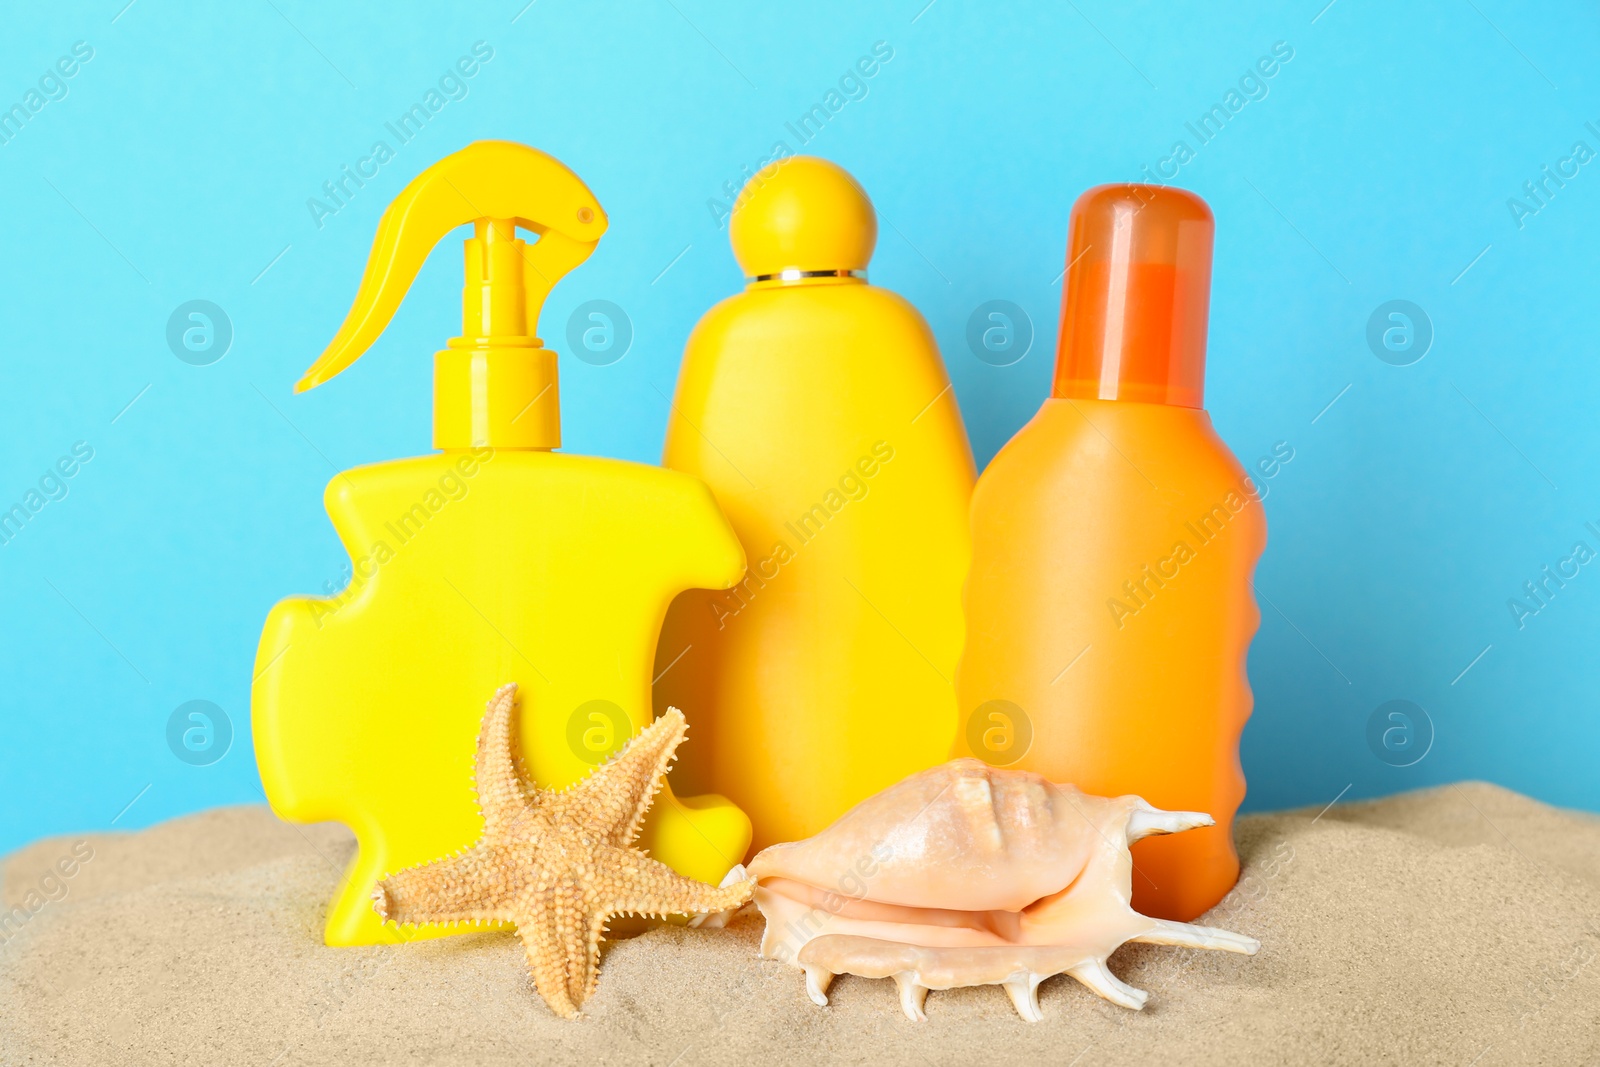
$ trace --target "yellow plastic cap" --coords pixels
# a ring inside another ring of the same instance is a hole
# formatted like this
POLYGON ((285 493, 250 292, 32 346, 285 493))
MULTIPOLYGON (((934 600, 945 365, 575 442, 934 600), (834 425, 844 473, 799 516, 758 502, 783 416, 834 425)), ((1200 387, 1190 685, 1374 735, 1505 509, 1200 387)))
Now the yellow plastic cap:
POLYGON ((561 445, 556 358, 536 335, 541 308, 553 285, 592 254, 608 223, 597 201, 578 176, 549 154, 511 141, 479 141, 431 165, 405 187, 383 214, 356 298, 335 338, 295 386, 298 393, 328 381, 361 356, 386 329, 434 246, 456 227, 472 222, 475 234, 463 243, 466 282, 462 292, 462 334, 435 354, 434 445, 443 450, 485 446, 519 449, 553 449, 561 445), (519 227, 538 234, 537 244, 529 245, 515 234, 519 227))
POLYGON ((847 171, 832 162, 809 156, 792 156, 775 161, 756 174, 740 193, 730 219, 730 239, 735 256, 747 277, 762 278, 788 271, 824 271, 865 270, 874 250, 877 233, 876 214, 865 191, 847 171))

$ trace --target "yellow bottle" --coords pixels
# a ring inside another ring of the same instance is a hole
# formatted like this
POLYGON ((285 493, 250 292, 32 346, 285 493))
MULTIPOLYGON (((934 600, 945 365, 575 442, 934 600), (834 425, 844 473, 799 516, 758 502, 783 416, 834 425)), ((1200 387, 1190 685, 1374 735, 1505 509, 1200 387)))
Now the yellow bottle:
POLYGON ((708 311, 689 338, 666 435, 665 465, 705 479, 744 544, 750 571, 730 593, 685 592, 670 610, 657 651, 656 705, 693 707, 700 729, 673 774, 680 785, 724 793, 751 815, 755 847, 812 836, 860 800, 947 757, 956 723, 953 679, 962 638, 960 597, 968 552, 967 508, 975 473, 970 448, 936 343, 920 314, 900 296, 866 283, 864 273, 877 237, 872 203, 848 172, 819 159, 792 156, 761 171, 742 192, 729 225, 734 252, 749 280, 745 290, 708 311))
MULTIPOLYGON (((380 876, 472 844, 482 830, 469 779, 484 702, 506 681, 520 684, 522 754, 529 777, 544 788, 572 785, 651 720, 650 668, 662 618, 674 595, 689 587, 727 588, 745 571, 742 548, 703 483, 681 474, 639 464, 561 454, 556 359, 534 334, 542 303, 556 281, 587 258, 608 224, 596 200, 575 174, 546 154, 510 142, 477 142, 421 173, 385 211, 355 303, 336 338, 296 387, 301 392, 339 374, 380 336, 435 242, 469 221, 462 334, 435 355, 434 454, 349 470, 329 482, 324 503, 353 564, 349 588, 332 598, 292 597, 269 614, 258 651, 253 692, 253 736, 264 789, 276 813, 292 821, 338 820, 354 829, 360 848, 327 915, 326 942, 353 946, 391 938, 370 908, 371 885, 380 876), (517 226, 540 235, 531 246, 516 237, 517 226)), ((640 844, 684 874, 716 883, 749 847, 749 821, 722 797, 677 798, 662 790, 640 844)))

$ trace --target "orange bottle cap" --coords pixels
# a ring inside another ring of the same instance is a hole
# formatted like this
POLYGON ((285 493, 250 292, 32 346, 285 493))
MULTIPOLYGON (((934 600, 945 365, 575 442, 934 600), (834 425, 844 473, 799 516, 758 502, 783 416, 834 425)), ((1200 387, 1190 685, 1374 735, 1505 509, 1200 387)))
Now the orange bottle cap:
POLYGON ((1199 196, 1181 189, 1145 184, 1114 184, 1096 187, 1081 195, 1071 213, 1065 282, 1053 395, 1062 398, 1123 400, 1203 408, 1205 354, 1214 225, 1211 211, 1199 196))

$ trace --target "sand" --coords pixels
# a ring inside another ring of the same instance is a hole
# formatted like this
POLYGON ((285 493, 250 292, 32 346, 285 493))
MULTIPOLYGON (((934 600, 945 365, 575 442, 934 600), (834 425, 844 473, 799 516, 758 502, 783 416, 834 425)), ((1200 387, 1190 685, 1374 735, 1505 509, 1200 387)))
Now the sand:
POLYGON ((1151 946, 1128 946, 1111 959, 1114 971, 1152 996, 1143 1013, 1114 1007, 1063 976, 1041 987, 1042 1024, 1023 1024, 997 987, 931 993, 924 1024, 901 1016, 892 982, 840 977, 825 1010, 808 1002, 799 972, 756 960, 759 917, 716 931, 660 928, 607 947, 598 993, 576 1023, 556 1019, 529 988, 520 947, 511 933, 480 933, 395 947, 332 950, 319 941, 325 903, 354 845, 342 827, 288 827, 259 806, 213 810, 135 833, 40 841, 5 860, 0 900, 38 907, 0 946, 0 1064, 107 1064, 740 1064, 837 1062, 888 1065, 999 1062, 1066 1064, 1231 1063, 1586 1064, 1600 1059, 1600 819, 1549 807, 1490 785, 1466 783, 1368 803, 1244 818, 1237 832, 1246 867, 1240 886, 1203 921, 1257 936, 1265 946, 1256 958, 1151 946), (67 877, 45 875, 76 848, 93 854, 67 877))

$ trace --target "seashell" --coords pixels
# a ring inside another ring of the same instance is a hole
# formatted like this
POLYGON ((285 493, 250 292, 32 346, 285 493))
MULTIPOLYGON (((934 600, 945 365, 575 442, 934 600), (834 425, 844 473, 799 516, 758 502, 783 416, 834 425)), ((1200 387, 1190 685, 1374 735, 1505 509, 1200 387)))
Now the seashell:
POLYGON ((1138 1010, 1148 994, 1123 983, 1107 968, 1107 958, 1124 943, 1135 941, 1255 954, 1260 942, 1233 932, 1144 916, 1131 907, 1133 865, 1128 845, 1144 837, 1214 824, 1204 813, 1161 811, 1135 795, 1102 799, 1029 772, 994 768, 976 759, 959 759, 914 775, 857 805, 823 832, 807 840, 768 847, 752 860, 747 873, 758 881, 754 901, 767 921, 760 954, 802 968, 811 1000, 825 1006, 828 986, 839 973, 896 980, 905 1015, 922 1021, 927 991, 986 984, 1001 984, 1025 1021, 1040 1021, 1037 988, 1049 976, 1068 974, 1110 1002, 1138 1010))

